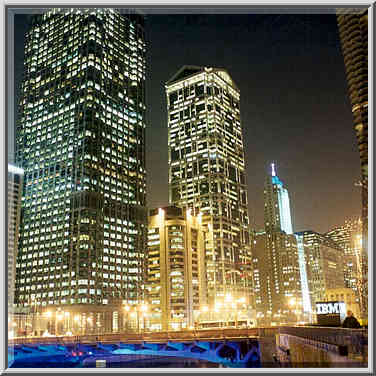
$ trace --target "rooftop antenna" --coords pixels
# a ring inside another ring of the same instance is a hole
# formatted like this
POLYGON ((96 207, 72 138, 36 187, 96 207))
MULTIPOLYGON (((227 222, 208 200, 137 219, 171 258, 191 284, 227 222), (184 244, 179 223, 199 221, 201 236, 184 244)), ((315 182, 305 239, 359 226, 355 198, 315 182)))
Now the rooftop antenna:
POLYGON ((272 176, 276 176, 275 168, 275 164, 273 163, 271 163, 272 172, 272 176))

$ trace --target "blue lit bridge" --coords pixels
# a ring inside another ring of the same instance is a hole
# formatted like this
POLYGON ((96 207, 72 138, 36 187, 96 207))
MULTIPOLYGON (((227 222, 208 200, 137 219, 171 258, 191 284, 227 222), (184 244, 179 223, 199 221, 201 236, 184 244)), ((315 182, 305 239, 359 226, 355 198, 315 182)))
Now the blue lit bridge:
POLYGON ((182 358, 198 359, 221 364, 227 367, 278 367, 282 366, 305 367, 315 366, 330 367, 366 367, 368 363, 368 335, 366 330, 319 327, 275 327, 271 328, 253 328, 165 332, 137 334, 129 333, 61 337, 17 338, 9 341, 8 358, 10 367, 32 367, 37 368, 39 364, 49 364, 55 368, 57 363, 73 367, 79 364, 94 366, 97 359, 113 362, 134 361, 166 356, 182 358))

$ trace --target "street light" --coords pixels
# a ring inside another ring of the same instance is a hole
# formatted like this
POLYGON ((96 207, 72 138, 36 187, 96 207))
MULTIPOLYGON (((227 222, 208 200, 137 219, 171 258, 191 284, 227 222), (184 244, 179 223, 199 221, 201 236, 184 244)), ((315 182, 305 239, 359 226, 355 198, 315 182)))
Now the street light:
POLYGON ((62 320, 63 318, 64 317, 62 312, 58 311, 56 311, 55 316, 55 334, 57 337, 58 333, 58 322, 62 320))
POLYGON ((125 305, 123 308, 126 313, 126 329, 129 329, 129 317, 130 307, 129 305, 125 305))
POLYGON ((81 333, 80 322, 79 324, 80 318, 80 316, 79 315, 75 315, 74 317, 74 321, 78 327, 78 333, 81 334, 80 331, 81 333))
POLYGON ((145 319, 148 309, 148 308, 147 304, 142 304, 140 308, 141 313, 142 311, 143 325, 143 333, 145 330, 145 319))

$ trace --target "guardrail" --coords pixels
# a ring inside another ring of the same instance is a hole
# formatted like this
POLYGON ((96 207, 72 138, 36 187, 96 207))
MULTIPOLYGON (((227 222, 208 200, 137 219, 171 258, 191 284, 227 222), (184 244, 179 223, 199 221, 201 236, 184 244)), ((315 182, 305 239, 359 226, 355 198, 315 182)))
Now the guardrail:
POLYGON ((278 334, 286 334, 328 344, 344 347, 349 354, 360 355, 367 357, 368 351, 368 329, 354 329, 331 327, 278 327, 278 334))
MULTIPOLYGON (((9 340, 9 345, 41 343, 52 343, 59 344, 77 342, 83 343, 106 342, 145 342, 170 341, 168 340, 180 341, 214 339, 249 338, 270 335, 268 332, 270 328, 245 328, 237 329, 231 328, 227 329, 211 329, 189 330, 182 331, 160 332, 128 333, 119 333, 97 334, 74 336, 40 337, 22 337, 14 338, 9 340)), ((278 328, 272 328, 272 333, 275 334, 278 328)))

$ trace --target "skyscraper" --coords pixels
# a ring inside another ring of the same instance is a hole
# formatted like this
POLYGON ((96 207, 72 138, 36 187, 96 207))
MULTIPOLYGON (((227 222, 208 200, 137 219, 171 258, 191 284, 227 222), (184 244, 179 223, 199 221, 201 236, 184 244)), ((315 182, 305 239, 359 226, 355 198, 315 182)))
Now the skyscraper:
POLYGON ((209 297, 212 301, 217 297, 224 297, 227 292, 239 296, 248 295, 250 291, 250 264, 247 195, 243 141, 239 104, 240 96, 239 90, 227 71, 223 69, 209 67, 183 66, 166 84, 168 112, 169 202, 186 209, 191 208, 194 215, 201 213, 204 226, 210 227, 213 232, 213 248, 207 251, 207 264, 209 297))
POLYGON ((277 324, 303 318, 301 314, 303 302, 302 289, 301 262, 298 251, 297 241, 292 232, 292 225, 288 190, 276 174, 275 165, 271 163, 271 171, 267 174, 264 191, 265 209, 265 232, 256 234, 252 249, 255 286, 255 302, 258 322, 269 325, 273 323, 277 324))
POLYGON ((287 234, 292 234, 292 224, 289 198, 288 191, 284 184, 276 174, 275 165, 273 162, 271 165, 271 174, 267 174, 264 195, 265 193, 265 227, 266 231, 278 230, 283 231, 287 234))
POLYGON ((19 231, 21 204, 23 177, 24 171, 14 165, 8 164, 8 313, 11 314, 13 310, 14 300, 15 277, 17 253, 18 253, 18 243, 19 231))
POLYGON ((129 10, 101 9, 59 9, 49 10, 32 18, 30 29, 26 36, 24 74, 20 107, 20 119, 17 129, 17 162, 25 170, 21 230, 17 269, 17 301, 20 306, 27 305, 34 300, 38 306, 65 307, 71 311, 90 312, 93 306, 104 305, 122 299, 136 304, 142 294, 143 266, 147 232, 147 212, 145 206, 145 52, 143 17, 129 10))
POLYGON ((361 166, 362 211, 363 235, 363 251, 361 259, 363 278, 361 286, 361 304, 362 316, 365 318, 368 314, 368 9, 356 9, 348 8, 337 11, 337 18, 341 43, 345 66, 348 86, 348 91, 352 108, 354 127, 357 137, 361 166))

